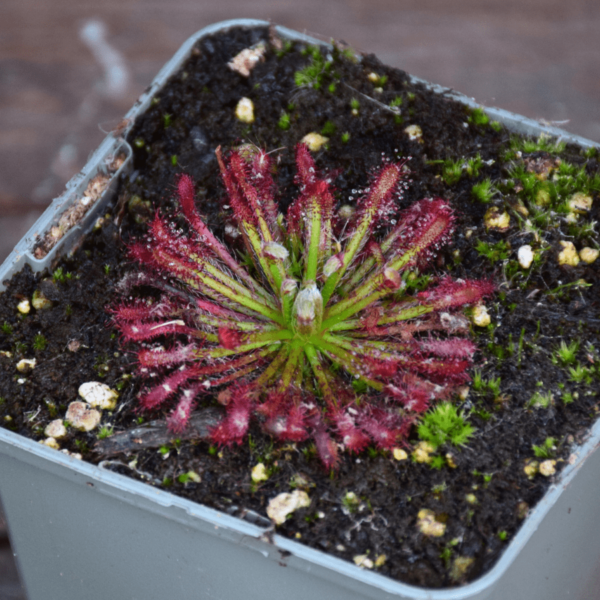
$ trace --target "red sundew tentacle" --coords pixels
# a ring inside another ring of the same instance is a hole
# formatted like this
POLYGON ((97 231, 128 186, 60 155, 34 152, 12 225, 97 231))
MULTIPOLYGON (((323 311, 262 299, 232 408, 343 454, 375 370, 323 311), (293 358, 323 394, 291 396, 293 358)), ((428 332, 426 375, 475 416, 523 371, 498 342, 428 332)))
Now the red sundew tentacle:
POLYGON ((306 413, 306 407, 287 402, 285 414, 280 413, 273 416, 263 424, 263 429, 267 432, 281 440, 298 442, 306 440, 308 435, 305 419, 306 413))
POLYGON ((324 465, 328 469, 336 469, 339 464, 339 458, 336 443, 329 434, 324 424, 320 421, 315 425, 313 425, 313 432, 312 436, 315 442, 318 455, 324 465))
POLYGON ((418 342, 419 349, 424 352, 433 354, 441 357, 460 358, 472 359, 473 355, 477 350, 477 346, 470 340, 463 338, 451 338, 443 340, 435 339, 431 339, 423 340, 418 342))
POLYGON ((218 335, 220 344, 225 348, 230 350, 234 350, 242 344, 243 336, 240 332, 229 328, 223 327, 218 328, 218 335))
POLYGON ((195 360, 198 349, 197 345, 193 344, 185 346, 178 345, 171 349, 167 350, 161 347, 149 349, 143 349, 138 352, 137 357, 139 363, 141 367, 150 368, 154 368, 177 365, 195 360))
POLYGON ((252 160, 253 181, 258 191, 264 211, 265 217, 270 230, 276 240, 280 240, 279 229, 277 222, 278 210, 274 195, 275 185, 271 173, 271 167, 272 163, 269 154, 260 149, 254 156, 252 160))
POLYGON ((385 165, 377 172, 373 181, 370 186, 368 194, 359 199, 356 212, 350 224, 347 235, 350 238, 360 231, 363 224, 367 225, 366 233, 361 234, 363 238, 362 247, 367 241, 370 233, 378 226, 379 222, 388 217, 396 211, 395 195, 403 178, 403 167, 406 161, 385 165))
POLYGON ((159 302, 150 303, 137 300, 128 303, 124 303, 108 309, 108 311, 114 315, 114 319, 116 323, 131 322, 142 322, 147 320, 171 316, 182 310, 182 304, 168 299, 162 298, 159 302))
POLYGON ((285 401, 285 393, 274 390, 268 393, 265 401, 258 405, 255 411, 264 416, 272 418, 276 415, 285 401))
POLYGON ((194 196, 194 184, 192 178, 185 174, 180 176, 177 185, 179 199, 184 215, 191 227, 195 230, 199 237, 201 242, 230 267, 235 270, 240 267, 229 253, 222 243, 217 240, 200 217, 195 207, 194 196))
POLYGON ((386 386, 385 391, 391 395, 394 400, 399 401, 407 411, 418 413, 424 413, 429 407, 430 402, 434 396, 438 386, 411 373, 404 373, 399 379, 392 384, 386 386))
POLYGON ((491 295, 495 290, 495 286, 491 281, 483 280, 453 280, 449 277, 445 277, 435 289, 420 292, 417 296, 421 303, 426 305, 433 306, 435 310, 449 309, 461 306, 475 304, 487 296, 491 295))
POLYGON ((405 437, 407 432, 402 417, 396 414, 390 413, 380 408, 374 407, 370 407, 360 413, 358 420, 361 428, 367 433, 378 447, 384 449, 390 449, 397 446, 399 439, 405 437))
POLYGON ((164 378, 160 384, 142 393, 139 398, 140 407, 145 410, 151 410, 160 406, 177 391, 179 387, 197 375, 195 368, 188 368, 179 370, 164 378))
POLYGON ((247 222, 256 225, 255 216, 251 208, 244 199, 242 192, 237 181, 237 175, 231 167, 231 156, 229 157, 230 163, 229 168, 225 163, 222 157, 220 146, 216 151, 217 158, 220 168, 222 178, 228 194, 228 201, 232 208, 237 221, 240 222, 247 222))
POLYGON ((191 336, 195 336, 199 332, 192 328, 186 326, 182 320, 173 320, 175 321, 152 323, 123 323, 119 325, 119 329, 126 340, 135 341, 143 341, 150 340, 162 335, 173 334, 181 334, 191 336))
POLYGON ((185 429, 190 419, 191 413, 194 408, 196 403, 195 400, 201 389, 201 385, 195 385, 182 390, 179 401, 166 420, 168 429, 176 434, 182 433, 185 429))
POLYGON ((232 390, 231 400, 227 406, 227 412, 226 416, 210 433, 212 441, 220 446, 228 446, 234 443, 241 444, 247 432, 253 407, 253 398, 251 388, 246 385, 241 385, 232 390))
POLYGON ((301 143, 296 146, 296 159, 297 171, 295 179, 296 183, 302 188, 315 182, 317 178, 316 167, 314 160, 307 145, 305 143, 301 143))
POLYGON ((465 374, 466 369, 470 366, 471 360, 459 360, 450 358, 446 359, 418 358, 414 358, 405 361, 403 367, 414 372, 422 373, 431 377, 436 376, 441 378, 450 380, 457 377, 461 380, 465 374))
POLYGON ((355 416, 348 414, 351 411, 358 413, 355 408, 349 407, 345 410, 339 410, 331 411, 328 415, 328 419, 335 427, 344 447, 349 451, 353 453, 359 453, 368 446, 370 439, 365 433, 358 428, 355 422, 355 416))
POLYGON ((433 252, 449 242, 454 228, 455 217, 449 204, 441 198, 420 200, 411 206, 410 226, 409 231, 399 236, 396 243, 396 250, 401 249, 418 248, 421 260, 431 256, 433 252))

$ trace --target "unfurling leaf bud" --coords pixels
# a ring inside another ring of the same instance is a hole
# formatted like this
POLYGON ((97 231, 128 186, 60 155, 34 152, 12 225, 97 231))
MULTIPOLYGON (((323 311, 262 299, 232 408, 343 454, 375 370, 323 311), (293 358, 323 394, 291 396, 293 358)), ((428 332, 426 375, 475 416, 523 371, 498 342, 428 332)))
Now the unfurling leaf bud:
POLYGON ((320 292, 314 283, 309 283, 304 289, 299 292, 295 300, 293 308, 293 326, 296 331, 302 335, 308 336, 319 331, 321 325, 323 310, 323 300, 320 292))
POLYGON ((285 260, 289 255, 287 249, 282 245, 276 242, 268 242, 262 244, 262 250, 265 256, 268 258, 280 260, 285 260))
POLYGON ((383 272, 383 286, 388 289, 392 290, 396 290, 400 288, 402 282, 401 277, 398 271, 394 269, 389 268, 385 268, 383 272))
POLYGON ((281 287, 281 291, 283 295, 290 296, 294 296, 296 293, 298 285, 296 280, 289 278, 283 281, 281 287))
POLYGON ((343 265, 343 253, 339 253, 329 258, 323 267, 323 276, 327 279, 334 273, 338 271, 343 265))

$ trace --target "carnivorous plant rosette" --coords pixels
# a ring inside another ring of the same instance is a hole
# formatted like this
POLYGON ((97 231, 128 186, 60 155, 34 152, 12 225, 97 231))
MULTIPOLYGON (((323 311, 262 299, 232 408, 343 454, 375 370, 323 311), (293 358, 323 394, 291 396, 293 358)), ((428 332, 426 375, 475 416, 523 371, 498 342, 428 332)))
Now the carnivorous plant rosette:
POLYGON ((407 294, 405 280, 409 273, 425 269, 437 250, 450 241, 454 219, 450 205, 440 198, 424 199, 398 213, 397 202, 406 183, 405 162, 384 162, 353 210, 338 212, 330 181, 317 173, 313 159, 305 144, 296 148, 298 196, 289 207, 286 219, 278 210, 269 154, 246 145, 223 156, 217 151, 223 182, 249 259, 244 262, 213 235, 195 209, 193 179, 183 174, 177 182, 177 196, 188 227, 186 231, 157 213, 146 240, 131 245, 129 254, 142 268, 134 282, 160 290, 160 299, 131 299, 114 308, 114 321, 126 340, 142 343, 136 357, 150 384, 140 395, 140 408, 147 411, 174 404, 167 421, 174 432, 182 432, 201 397, 213 398, 215 389, 227 413, 212 433, 213 442, 224 445, 243 441, 252 418, 257 418, 266 432, 281 440, 301 441, 312 438, 323 463, 329 468, 338 465, 338 447, 356 453, 372 443, 381 448, 393 448, 406 437, 417 416, 437 400, 449 398, 468 378, 466 371, 477 347, 466 337, 469 325, 460 308, 477 302, 494 291, 491 282, 439 278, 419 293, 407 294))

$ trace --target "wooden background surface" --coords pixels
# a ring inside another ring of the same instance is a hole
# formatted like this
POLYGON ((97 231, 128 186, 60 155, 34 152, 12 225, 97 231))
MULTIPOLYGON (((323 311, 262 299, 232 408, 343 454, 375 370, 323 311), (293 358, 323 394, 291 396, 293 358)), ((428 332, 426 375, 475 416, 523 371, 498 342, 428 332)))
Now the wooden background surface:
MULTIPOLYGON (((342 39, 358 51, 374 52, 385 62, 423 78, 458 90, 487 105, 495 105, 537 119, 558 122, 566 130, 600 142, 600 2, 596 0, 389 0, 218 0, 1 0, 0 5, 0 262, 75 172, 79 170, 107 131, 112 129, 165 62, 189 35, 209 24, 227 19, 245 17, 267 19, 325 40, 342 39)), ((0 600, 25 600, 25 595, 19 584, 3 520, 0 513, 0 600)))

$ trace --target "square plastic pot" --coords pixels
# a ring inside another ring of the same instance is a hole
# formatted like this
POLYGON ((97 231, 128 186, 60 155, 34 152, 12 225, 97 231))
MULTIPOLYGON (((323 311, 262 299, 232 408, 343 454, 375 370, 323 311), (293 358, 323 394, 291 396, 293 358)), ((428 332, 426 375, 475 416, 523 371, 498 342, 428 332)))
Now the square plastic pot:
MULTIPOLYGON (((163 600, 167 597, 230 600, 383 599, 422 600, 555 600, 596 598, 600 587, 600 523, 596 504, 600 493, 600 423, 595 424, 585 444, 574 451, 566 468, 528 517, 493 569, 470 585, 446 590, 429 590, 403 584, 279 536, 265 536, 264 522, 241 520, 63 454, 0 428, 0 496, 8 521, 10 537, 29 600, 107 600, 163 600)), ((88 183, 118 153, 126 158, 113 180, 131 165, 131 147, 109 135, 81 172, 25 236, 0 269, 0 282, 9 278, 26 264, 40 272, 68 250, 89 230, 114 193, 111 185, 77 225, 67 232, 43 260, 35 259, 34 244, 82 195, 88 183)), ((125 118, 133 120, 145 110, 154 95, 187 58, 193 46, 201 37, 235 26, 268 26, 264 21, 238 20, 211 25, 190 38, 167 64, 125 118)), ((485 108, 488 114, 515 132, 538 135, 544 132, 588 148, 594 143, 499 109, 485 108)), ((280 27, 277 32, 284 37, 320 43, 303 35, 280 27)), ((474 107, 472 100, 452 92, 453 98, 474 107)), ((426 84, 439 93, 448 91, 438 86, 426 84)))

